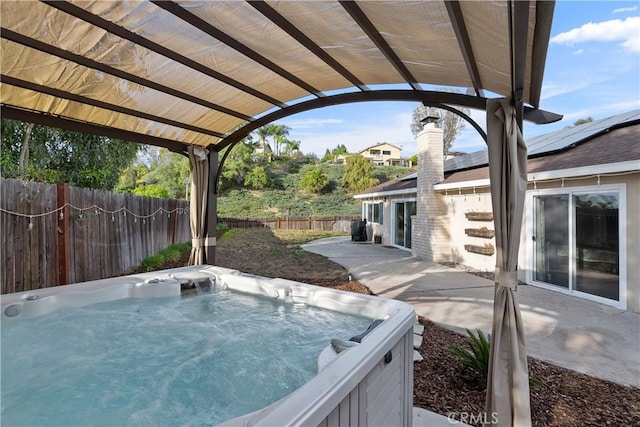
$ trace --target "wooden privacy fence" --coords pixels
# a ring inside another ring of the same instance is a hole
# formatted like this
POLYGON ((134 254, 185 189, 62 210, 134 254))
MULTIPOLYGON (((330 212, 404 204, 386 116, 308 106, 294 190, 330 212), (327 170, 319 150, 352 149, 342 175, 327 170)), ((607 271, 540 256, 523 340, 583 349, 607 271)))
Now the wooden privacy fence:
POLYGON ((355 216, 345 216, 323 217, 311 218, 313 217, 284 217, 262 218, 248 218, 244 219, 230 218, 218 218, 217 222, 230 229, 239 228, 243 229, 250 228, 263 228, 293 230, 310 230, 341 231, 350 232, 350 224, 352 220, 358 220, 362 218, 357 215, 355 216))
POLYGON ((147 257, 157 253, 172 244, 190 241, 191 237, 189 221, 188 202, 184 200, 150 198, 69 186, 65 184, 53 185, 9 179, 0 179, 0 227, 2 238, 0 273, 3 293, 18 292, 69 283, 74 283, 121 275, 147 257))

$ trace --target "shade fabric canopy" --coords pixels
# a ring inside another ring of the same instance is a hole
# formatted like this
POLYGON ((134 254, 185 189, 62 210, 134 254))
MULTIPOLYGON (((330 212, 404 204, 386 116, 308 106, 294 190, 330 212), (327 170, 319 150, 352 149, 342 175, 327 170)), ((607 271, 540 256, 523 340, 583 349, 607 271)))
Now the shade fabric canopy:
POLYGON ((553 2, 457 1, 91 1, 5 1, 0 2, 1 82, 0 89, 2 116, 166 147, 184 153, 188 144, 219 151, 264 123, 304 110, 345 102, 395 99, 460 105, 484 109, 487 97, 514 95, 525 104, 524 118, 541 123, 557 120, 561 117, 538 110, 544 66, 554 6, 553 2))

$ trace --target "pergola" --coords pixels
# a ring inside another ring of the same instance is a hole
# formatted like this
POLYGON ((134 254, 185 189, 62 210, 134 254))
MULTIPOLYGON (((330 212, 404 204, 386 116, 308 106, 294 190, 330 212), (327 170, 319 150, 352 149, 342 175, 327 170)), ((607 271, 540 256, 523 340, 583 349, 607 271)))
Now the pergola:
MULTIPOLYGON (((215 263, 216 181, 220 168, 219 151, 236 143, 260 126, 302 111, 345 103, 388 100, 417 101, 430 106, 451 108, 458 106, 494 111, 498 101, 511 110, 502 114, 522 128, 522 119, 542 124, 560 120, 561 116, 538 109, 554 5, 552 1, 205 1, 4 1, 0 2, 1 74, 1 112, 3 117, 164 147, 190 156, 192 169, 192 200, 193 260, 197 263, 215 263)), ((508 163, 495 161, 490 165, 509 187, 508 163)), ((497 240, 498 256, 507 244, 497 240)), ((489 140, 497 133, 488 127, 489 140)))

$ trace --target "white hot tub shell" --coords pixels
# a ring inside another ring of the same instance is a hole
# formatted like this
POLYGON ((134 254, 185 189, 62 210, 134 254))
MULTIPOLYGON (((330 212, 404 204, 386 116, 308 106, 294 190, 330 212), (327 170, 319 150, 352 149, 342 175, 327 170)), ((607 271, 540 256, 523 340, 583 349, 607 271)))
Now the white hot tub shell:
POLYGON ((81 306, 125 298, 149 298, 180 295, 184 283, 208 282, 212 286, 272 298, 282 299, 285 303, 302 303, 326 309, 382 320, 357 343, 338 353, 329 345, 319 357, 319 371, 315 377, 289 395, 265 408, 225 422, 222 426, 273 426, 304 425, 333 426, 412 426, 413 366, 413 329, 415 314, 413 308, 403 302, 365 295, 339 291, 283 279, 272 279, 244 274, 238 271, 212 266, 192 266, 174 269, 81 283, 12 294, 2 295, 2 322, 11 322, 30 317, 42 316, 64 308, 81 306))

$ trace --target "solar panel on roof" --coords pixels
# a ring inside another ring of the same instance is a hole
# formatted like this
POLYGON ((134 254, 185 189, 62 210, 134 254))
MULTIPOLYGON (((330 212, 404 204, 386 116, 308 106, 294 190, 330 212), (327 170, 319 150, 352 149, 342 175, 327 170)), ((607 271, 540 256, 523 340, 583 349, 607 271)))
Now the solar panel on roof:
POLYGON ((636 110, 607 118, 556 131, 551 133, 538 136, 527 141, 528 153, 531 156, 562 150, 589 138, 594 135, 611 127, 624 123, 640 119, 640 110, 636 110))
MULTIPOLYGON (((537 156, 562 150, 570 147, 588 139, 599 133, 615 126, 634 121, 640 120, 640 110, 635 110, 629 112, 567 128, 534 137, 527 141, 528 153, 528 157, 537 156)), ((488 154, 487 150, 483 150, 446 160, 444 166, 444 172, 450 172, 482 166, 488 164, 488 154)))
POLYGON ((398 180, 405 180, 416 179, 417 177, 417 172, 412 172, 414 173, 411 173, 402 177, 398 178, 398 180))
POLYGON ((488 154, 487 150, 483 150, 452 158, 445 161, 444 166, 444 171, 447 172, 471 168, 483 165, 488 163, 488 154))

